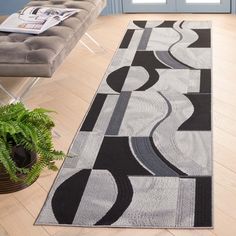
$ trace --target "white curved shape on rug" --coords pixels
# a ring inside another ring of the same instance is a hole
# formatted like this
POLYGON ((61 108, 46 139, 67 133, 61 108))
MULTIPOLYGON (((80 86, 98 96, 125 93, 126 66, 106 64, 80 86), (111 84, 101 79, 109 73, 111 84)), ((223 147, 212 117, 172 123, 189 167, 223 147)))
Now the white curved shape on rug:
POLYGON ((171 163, 176 167, 185 173, 189 175, 207 175, 211 174, 211 167, 209 163, 210 162, 209 158, 210 154, 208 149, 209 147, 204 146, 204 138, 205 142, 209 137, 210 139, 209 134, 204 134, 207 133, 197 131, 193 134, 187 135, 185 131, 177 131, 180 126, 189 118, 191 117, 194 111, 194 107, 187 97, 182 94, 174 92, 170 93, 163 93, 171 104, 172 110, 169 116, 154 130, 153 135, 153 140, 157 148, 164 157, 171 163), (187 145, 188 149, 185 149, 187 145))
MULTIPOLYGON (((188 48, 188 46, 198 40, 198 36, 193 30, 186 28, 180 28, 180 24, 181 23, 177 22, 174 25, 174 29, 183 37, 180 41, 170 48, 170 51, 173 56, 181 62, 195 69, 210 69, 212 65, 211 58, 211 49, 209 48, 188 48)), ((184 23, 181 27, 185 27, 184 23)))
POLYGON ((132 92, 129 103, 126 110, 119 132, 119 136, 149 136, 151 131, 158 121, 164 118, 168 110, 168 107, 165 101, 160 94, 154 91, 150 92, 132 92))
POLYGON ((179 39, 179 35, 174 29, 170 28, 153 28, 147 45, 146 50, 151 51, 166 51, 179 39))

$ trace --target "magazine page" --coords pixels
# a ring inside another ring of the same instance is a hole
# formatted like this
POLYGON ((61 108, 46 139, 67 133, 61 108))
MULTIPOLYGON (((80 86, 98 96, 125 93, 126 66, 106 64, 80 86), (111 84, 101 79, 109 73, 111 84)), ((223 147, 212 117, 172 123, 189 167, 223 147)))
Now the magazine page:
POLYGON ((20 18, 19 17, 19 13, 17 13, 10 15, 0 26, 0 31, 10 32, 23 33, 38 34, 41 32, 43 25, 43 21, 42 23, 38 22, 31 22, 23 20, 20 18))
POLYGON ((0 31, 23 33, 38 34, 43 32, 49 28, 58 24, 62 21, 74 14, 78 12, 78 9, 59 8, 41 7, 26 7, 19 13, 15 13, 8 17, 0 26, 0 31))
POLYGON ((62 20, 63 20, 69 16, 70 16, 75 13, 78 12, 78 9, 62 8, 41 7, 26 7, 20 12, 21 18, 26 19, 24 20, 29 20, 44 21, 52 17, 56 16, 62 20))

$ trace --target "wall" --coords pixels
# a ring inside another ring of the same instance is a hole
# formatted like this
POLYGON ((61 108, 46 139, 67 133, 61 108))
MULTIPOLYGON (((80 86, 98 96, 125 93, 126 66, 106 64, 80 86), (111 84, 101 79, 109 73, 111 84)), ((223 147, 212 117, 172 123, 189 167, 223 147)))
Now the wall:
POLYGON ((122 13, 123 11, 122 0, 107 0, 107 7, 103 10, 102 15, 108 15, 122 13))
MULTIPOLYGON (((105 15, 121 13, 123 12, 123 8, 122 3, 123 0, 107 0, 108 2, 107 8, 103 11, 103 15, 105 15)), ((231 10, 232 14, 236 14, 236 0, 228 0, 226 1, 231 1, 231 10)))
POLYGON ((24 6, 29 0, 0 0, 0 15, 8 15, 17 11, 23 8, 24 6))
POLYGON ((232 11, 230 11, 234 14, 236 14, 236 0, 232 0, 231 5, 231 6, 232 11))

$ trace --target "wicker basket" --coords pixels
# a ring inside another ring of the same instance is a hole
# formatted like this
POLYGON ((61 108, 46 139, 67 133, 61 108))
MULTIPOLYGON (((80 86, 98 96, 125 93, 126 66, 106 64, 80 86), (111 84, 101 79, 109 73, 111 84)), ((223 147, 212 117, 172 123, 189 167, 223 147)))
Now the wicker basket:
MULTIPOLYGON (((24 189, 30 185, 24 183, 23 180, 25 179, 25 175, 23 174, 19 174, 17 175, 22 181, 15 182, 10 179, 9 175, 6 171, 4 167, 0 164, 0 194, 3 194, 15 192, 24 189)), ((31 168, 36 161, 37 160, 37 156, 35 153, 27 151, 22 147, 20 146, 16 146, 18 147, 13 147, 12 153, 12 157, 13 159, 16 163, 18 167, 20 167, 31 168)))

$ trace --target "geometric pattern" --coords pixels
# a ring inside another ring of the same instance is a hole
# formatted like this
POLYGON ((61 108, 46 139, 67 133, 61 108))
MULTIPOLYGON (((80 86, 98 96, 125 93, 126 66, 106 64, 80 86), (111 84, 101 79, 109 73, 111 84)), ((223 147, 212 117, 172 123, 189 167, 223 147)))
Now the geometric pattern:
POLYGON ((212 159, 211 102, 211 23, 206 21, 134 21, 129 24, 128 29, 105 75, 84 121, 76 135, 69 151, 69 155, 74 157, 66 159, 49 193, 46 201, 37 219, 35 224, 84 226, 129 227, 183 228, 206 227, 212 227, 212 159))

